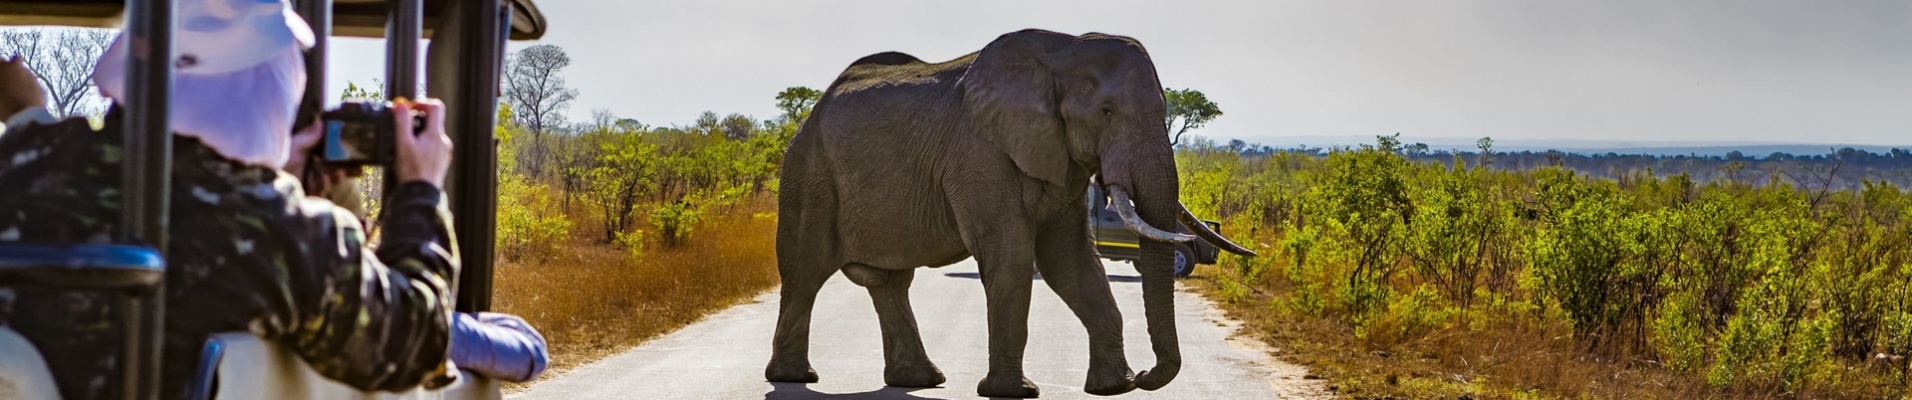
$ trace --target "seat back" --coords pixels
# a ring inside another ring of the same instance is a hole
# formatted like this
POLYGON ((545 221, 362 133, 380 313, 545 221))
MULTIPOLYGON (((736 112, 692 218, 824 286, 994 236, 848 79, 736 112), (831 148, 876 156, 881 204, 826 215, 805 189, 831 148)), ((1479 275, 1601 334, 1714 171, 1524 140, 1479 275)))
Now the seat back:
POLYGON ((0 326, 0 399, 41 400, 59 400, 60 396, 55 382, 40 353, 27 339, 10 329, 0 326))
MULTIPOLYGON (((0 243, 0 287, 26 286, 52 289, 119 293, 124 297, 121 306, 133 311, 121 312, 121 325, 127 334, 156 338, 157 325, 149 325, 153 330, 141 329, 138 317, 160 301, 154 288, 163 281, 164 264, 159 252, 149 247, 103 244, 56 245, 9 243, 0 243)), ((0 327, 0 399, 59 399, 58 390, 43 357, 29 341, 11 329, 0 327)), ((135 347, 126 347, 121 360, 144 360, 146 354, 134 352, 135 347)))
POLYGON ((365 392, 327 378, 317 373, 296 355, 276 344, 249 333, 238 332, 214 335, 210 340, 222 350, 223 355, 216 361, 217 381, 214 390, 218 399, 259 399, 310 400, 353 399, 376 400, 498 400, 502 398, 499 382, 463 370, 457 382, 447 387, 434 390, 415 389, 407 392, 365 392))

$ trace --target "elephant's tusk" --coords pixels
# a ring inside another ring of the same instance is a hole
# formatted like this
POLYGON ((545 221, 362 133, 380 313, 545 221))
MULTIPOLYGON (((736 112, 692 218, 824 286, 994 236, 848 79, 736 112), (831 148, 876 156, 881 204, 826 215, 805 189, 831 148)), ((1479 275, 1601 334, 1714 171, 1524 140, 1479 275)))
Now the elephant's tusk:
POLYGON ((1163 231, 1148 224, 1138 216, 1125 189, 1119 186, 1110 185, 1106 188, 1111 197, 1111 203, 1126 227, 1141 237, 1147 239, 1160 242, 1182 243, 1196 240, 1197 236, 1163 231))
POLYGON ((1246 256, 1258 256, 1255 252, 1245 248, 1229 240, 1213 230, 1188 210, 1186 206, 1178 203, 1181 209, 1181 223, 1189 227, 1198 236, 1219 248, 1225 251, 1246 256))

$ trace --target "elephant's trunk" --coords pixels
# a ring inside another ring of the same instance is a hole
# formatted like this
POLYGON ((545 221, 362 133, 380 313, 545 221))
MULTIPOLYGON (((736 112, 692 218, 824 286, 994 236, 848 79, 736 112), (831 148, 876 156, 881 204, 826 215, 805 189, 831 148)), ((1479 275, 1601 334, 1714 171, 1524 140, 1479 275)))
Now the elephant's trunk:
MULTIPOLYGON (((1142 276, 1145 315, 1153 351, 1156 357, 1156 366, 1137 374, 1136 387, 1146 390, 1155 390, 1165 386, 1180 372, 1181 358, 1175 323, 1173 255, 1176 242, 1157 240, 1141 240, 1140 259, 1134 263, 1142 276)), ((1172 155, 1165 150, 1152 159, 1131 165, 1128 176, 1135 194, 1134 205, 1141 223, 1151 227, 1174 227, 1182 210, 1178 197, 1179 189, 1172 155)), ((1120 193, 1122 188, 1111 185, 1110 194, 1120 193)), ((1189 235, 1174 234, 1177 239, 1189 235)), ((1112 200, 1113 205, 1122 203, 1112 200)))

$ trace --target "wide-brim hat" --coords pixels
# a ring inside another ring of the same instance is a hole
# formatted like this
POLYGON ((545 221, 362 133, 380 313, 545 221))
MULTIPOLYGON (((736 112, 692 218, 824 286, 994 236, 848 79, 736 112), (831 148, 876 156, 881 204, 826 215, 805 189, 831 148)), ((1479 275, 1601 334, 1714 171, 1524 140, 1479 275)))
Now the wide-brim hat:
MULTIPOLYGON (((248 163, 278 167, 287 159, 291 121, 304 89, 305 75, 301 52, 314 44, 314 33, 285 0, 180 0, 174 33, 175 71, 169 126, 175 134, 197 137, 227 157, 248 163)), ((103 95, 123 104, 128 52, 133 46, 123 33, 102 55, 91 77, 103 95)))
POLYGON ((310 48, 314 42, 314 35, 311 29, 291 8, 285 0, 179 0, 179 13, 175 32, 176 72, 182 74, 214 74, 233 71, 256 65, 282 53, 286 48, 296 45, 301 49, 310 48))

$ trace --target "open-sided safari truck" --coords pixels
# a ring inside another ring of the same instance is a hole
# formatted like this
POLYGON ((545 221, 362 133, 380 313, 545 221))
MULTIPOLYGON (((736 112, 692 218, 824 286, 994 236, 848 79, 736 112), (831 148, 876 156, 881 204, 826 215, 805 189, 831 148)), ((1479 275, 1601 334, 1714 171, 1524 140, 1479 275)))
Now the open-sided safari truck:
MULTIPOLYGON (((160 297, 165 261, 167 194, 171 152, 167 120, 173 72, 173 58, 174 0, 0 0, 0 26, 120 27, 149 53, 130 57, 123 120, 126 147, 120 244, 59 246, 0 244, 0 286, 34 286, 68 290, 116 292, 125 311, 121 326, 127 332, 118 398, 149 399, 158 397, 159 347, 165 313, 160 297)), ((308 22, 319 40, 308 60, 308 96, 324 96, 327 39, 332 36, 387 38, 386 95, 416 97, 421 37, 432 40, 424 53, 426 93, 447 102, 447 130, 454 135, 454 164, 446 185, 463 263, 457 289, 459 311, 484 311, 490 307, 496 179, 495 122, 505 40, 533 40, 544 34, 545 22, 531 0, 293 0, 294 7, 308 22)), ((469 374, 451 387, 402 393, 363 393, 319 376, 294 355, 246 332, 215 335, 204 347, 193 387, 195 398, 249 399, 350 398, 499 399, 498 383, 469 374)), ((38 351, 17 333, 0 326, 0 399, 59 399, 59 395, 38 351)))

